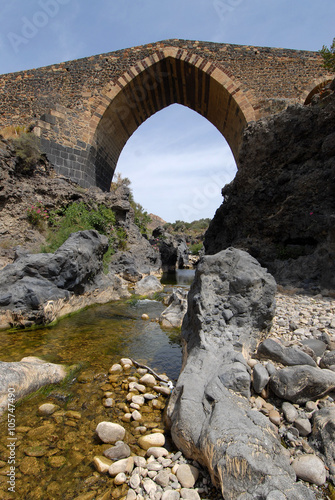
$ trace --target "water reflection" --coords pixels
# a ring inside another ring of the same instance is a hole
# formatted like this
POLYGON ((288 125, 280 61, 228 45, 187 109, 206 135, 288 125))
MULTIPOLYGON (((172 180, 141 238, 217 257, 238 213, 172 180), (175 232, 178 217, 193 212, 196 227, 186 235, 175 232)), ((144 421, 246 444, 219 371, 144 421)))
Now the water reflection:
POLYGON ((189 286, 192 284, 194 277, 195 273, 195 269, 180 269, 173 272, 169 272, 165 273, 164 272, 161 280, 162 284, 173 285, 177 284, 178 286, 182 285, 183 286, 189 286))
POLYGON ((50 362, 87 365, 98 371, 105 371, 122 356, 131 357, 159 371, 166 372, 169 377, 174 379, 178 377, 181 365, 181 351, 179 337, 179 333, 163 330, 156 321, 144 321, 140 318, 144 312, 152 319, 158 318, 165 306, 159 302, 150 300, 134 302, 119 301, 103 305, 94 306, 62 320, 53 326, 29 331, 23 330, 12 332, 0 331, 0 359, 4 361, 18 361, 25 356, 38 356, 50 362))

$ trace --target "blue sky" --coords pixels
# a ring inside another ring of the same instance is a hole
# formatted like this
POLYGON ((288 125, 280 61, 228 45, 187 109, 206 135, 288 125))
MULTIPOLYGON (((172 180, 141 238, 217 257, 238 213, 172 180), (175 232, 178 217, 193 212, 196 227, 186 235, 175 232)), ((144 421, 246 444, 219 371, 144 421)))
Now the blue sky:
MULTIPOLYGON (((171 38, 175 38, 310 50, 319 50, 323 44, 330 45, 334 36, 335 0, 323 0, 319 4, 311 0, 94 0, 0 0, 0 73, 14 72, 171 38)), ((230 150, 224 139, 210 123, 192 111, 181 106, 173 105, 158 113, 142 124, 129 140, 120 157, 117 170, 131 179, 135 198, 146 209, 172 222, 178 219, 191 220, 203 217, 212 217, 222 200, 220 193, 221 187, 235 176, 236 168, 230 150)))

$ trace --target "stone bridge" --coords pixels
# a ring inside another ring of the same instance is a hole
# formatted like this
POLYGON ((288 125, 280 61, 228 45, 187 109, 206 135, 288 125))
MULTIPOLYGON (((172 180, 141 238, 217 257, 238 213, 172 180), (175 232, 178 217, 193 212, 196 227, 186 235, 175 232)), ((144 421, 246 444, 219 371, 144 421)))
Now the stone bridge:
POLYGON ((208 119, 225 137, 236 159, 244 127, 250 122, 284 109, 291 103, 307 103, 319 88, 332 78, 322 67, 320 53, 276 48, 246 46, 196 41, 169 40, 44 67, 0 76, 0 128, 10 125, 32 125, 34 131, 41 139, 42 148, 58 172, 74 180, 84 187, 95 185, 108 191, 119 156, 126 142, 136 129, 149 117, 170 104, 177 103, 187 106, 208 119))

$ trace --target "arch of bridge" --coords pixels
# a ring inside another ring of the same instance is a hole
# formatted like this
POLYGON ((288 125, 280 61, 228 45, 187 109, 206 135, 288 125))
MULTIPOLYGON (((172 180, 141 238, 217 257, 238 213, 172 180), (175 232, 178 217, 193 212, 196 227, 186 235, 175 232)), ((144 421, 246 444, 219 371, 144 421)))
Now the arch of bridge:
POLYGON ((170 105, 176 103, 184 105, 204 116, 220 131, 227 141, 235 157, 237 156, 243 130, 247 123, 256 119, 255 111, 250 101, 251 94, 242 90, 241 85, 229 74, 209 60, 176 48, 168 48, 158 51, 133 65, 111 85, 106 85, 89 125, 90 133, 88 142, 91 146, 90 161, 95 164, 96 182, 98 186, 106 188, 110 183, 120 154, 128 139, 141 124, 153 114, 170 105))

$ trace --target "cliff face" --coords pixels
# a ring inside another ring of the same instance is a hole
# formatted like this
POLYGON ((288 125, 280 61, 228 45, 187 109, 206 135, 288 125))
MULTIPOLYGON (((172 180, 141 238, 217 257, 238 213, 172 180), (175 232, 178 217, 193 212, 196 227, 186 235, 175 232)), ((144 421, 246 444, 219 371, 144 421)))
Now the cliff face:
POLYGON ((252 124, 246 128, 238 162, 239 168, 235 179, 221 190, 225 200, 217 211, 206 234, 204 243, 207 254, 212 254, 231 246, 246 250, 274 275, 278 283, 311 288, 316 287, 335 288, 335 82, 322 98, 315 99, 311 106, 294 105, 285 111, 252 124))

